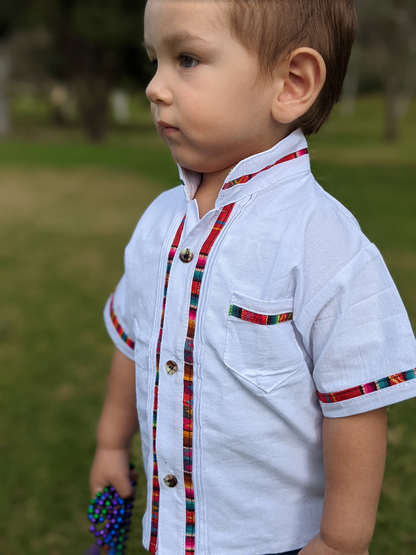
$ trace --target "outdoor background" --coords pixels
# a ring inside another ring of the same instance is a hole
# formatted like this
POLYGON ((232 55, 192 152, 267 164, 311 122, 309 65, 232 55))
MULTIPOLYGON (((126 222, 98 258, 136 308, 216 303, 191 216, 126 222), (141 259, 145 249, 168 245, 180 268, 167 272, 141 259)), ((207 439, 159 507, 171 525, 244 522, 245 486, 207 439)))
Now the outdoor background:
MULTIPOLYGON (((105 383, 113 348, 102 323, 102 308, 123 272, 123 251, 140 216, 154 196, 178 183, 177 171, 169 152, 155 133, 143 87, 151 75, 141 46, 143 0, 1 0, 0 11, 0 553, 7 555, 81 555, 91 543, 86 515, 89 499, 88 474, 95 447, 95 429, 105 390, 105 383)), ((367 236, 379 247, 391 271, 416 329, 416 97, 416 3, 412 0, 360 0, 361 32, 353 55, 341 102, 318 136, 310 141, 313 170, 321 185, 354 212, 367 236)), ((416 549, 416 401, 412 400, 389 408, 389 455, 371 555, 415 555, 416 549)), ((144 499, 138 438, 133 449, 140 476, 130 554, 143 554, 140 538, 144 499)))

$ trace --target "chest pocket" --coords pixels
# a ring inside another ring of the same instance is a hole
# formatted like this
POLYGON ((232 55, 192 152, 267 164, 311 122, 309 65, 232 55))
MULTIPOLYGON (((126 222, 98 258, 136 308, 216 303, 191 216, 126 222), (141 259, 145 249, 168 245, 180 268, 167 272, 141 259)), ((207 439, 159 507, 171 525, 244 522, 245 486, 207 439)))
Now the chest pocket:
POLYGON ((280 386, 297 370, 304 365, 304 358, 296 338, 293 323, 293 299, 284 299, 273 301, 267 301, 256 299, 237 293, 233 293, 230 304, 228 317, 226 341, 224 356, 224 363, 233 373, 268 393, 280 386))

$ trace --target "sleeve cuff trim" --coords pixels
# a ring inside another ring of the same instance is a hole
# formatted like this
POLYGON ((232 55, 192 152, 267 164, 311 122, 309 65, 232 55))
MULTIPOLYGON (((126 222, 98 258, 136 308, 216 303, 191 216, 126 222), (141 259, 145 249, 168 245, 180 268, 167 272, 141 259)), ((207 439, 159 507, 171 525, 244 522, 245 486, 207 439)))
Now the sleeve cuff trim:
POLYGON ((416 368, 411 370, 403 372, 372 382, 337 392, 329 393, 323 393, 317 392, 320 402, 326 404, 336 403, 358 397, 380 390, 385 389, 416 378, 416 368))
POLYGON ((126 344, 129 347, 134 351, 135 343, 128 336, 125 332, 118 319, 114 311, 114 293, 111 298, 110 305, 109 304, 110 317, 113 325, 117 333, 120 337, 126 344))

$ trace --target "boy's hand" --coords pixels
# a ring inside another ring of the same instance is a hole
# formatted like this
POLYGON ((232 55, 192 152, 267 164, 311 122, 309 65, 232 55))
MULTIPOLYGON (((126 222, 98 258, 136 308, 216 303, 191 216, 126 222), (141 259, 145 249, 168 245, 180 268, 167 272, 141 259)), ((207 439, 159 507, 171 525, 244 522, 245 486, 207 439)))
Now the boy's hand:
POLYGON ((134 362, 116 349, 113 358, 108 384, 107 394, 102 413, 100 418, 97 435, 97 448, 90 474, 90 486, 93 497, 111 484, 122 498, 128 498, 134 493, 130 481, 136 481, 137 475, 129 467, 130 445, 132 439, 138 428, 138 423, 136 407, 135 380, 135 371, 134 362))
POLYGON ((299 555, 369 555, 368 550, 357 552, 341 552, 326 545, 319 533, 316 537, 311 540, 306 547, 299 552, 299 555))
POLYGON ((106 449, 98 447, 96 451, 90 474, 90 484, 91 492, 93 497, 107 486, 112 485, 123 499, 131 497, 134 491, 129 481, 137 482, 137 475, 129 466, 129 461, 130 449, 106 449))

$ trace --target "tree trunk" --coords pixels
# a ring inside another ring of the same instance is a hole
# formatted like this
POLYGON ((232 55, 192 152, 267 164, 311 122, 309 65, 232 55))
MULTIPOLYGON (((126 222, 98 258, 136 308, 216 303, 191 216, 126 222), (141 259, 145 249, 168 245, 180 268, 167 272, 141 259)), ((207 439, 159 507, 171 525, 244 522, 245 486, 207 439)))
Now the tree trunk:
POLYGON ((392 95, 386 95, 385 106, 385 126, 384 137, 387 142, 394 142, 398 139, 399 133, 399 120, 397 106, 397 100, 396 96, 392 95))
POLYGON ((387 142, 393 142, 397 140, 399 136, 400 108, 400 101, 401 99, 399 78, 394 71, 386 72, 384 81, 385 97, 385 126, 384 137, 387 142))
POLYGON ((344 83, 341 96, 340 110, 343 115, 354 115, 358 93, 360 76, 360 72, 361 52, 357 46, 352 53, 348 71, 344 83))
POLYGON ((10 133, 10 118, 9 95, 9 79, 11 62, 10 57, 10 52, 7 44, 0 44, 0 137, 4 137, 10 133))
POLYGON ((90 141, 96 143, 100 143, 104 141, 106 137, 108 129, 108 120, 110 92, 109 87, 105 80, 94 76, 83 78, 79 78, 74 86, 77 96, 78 107, 90 141))

